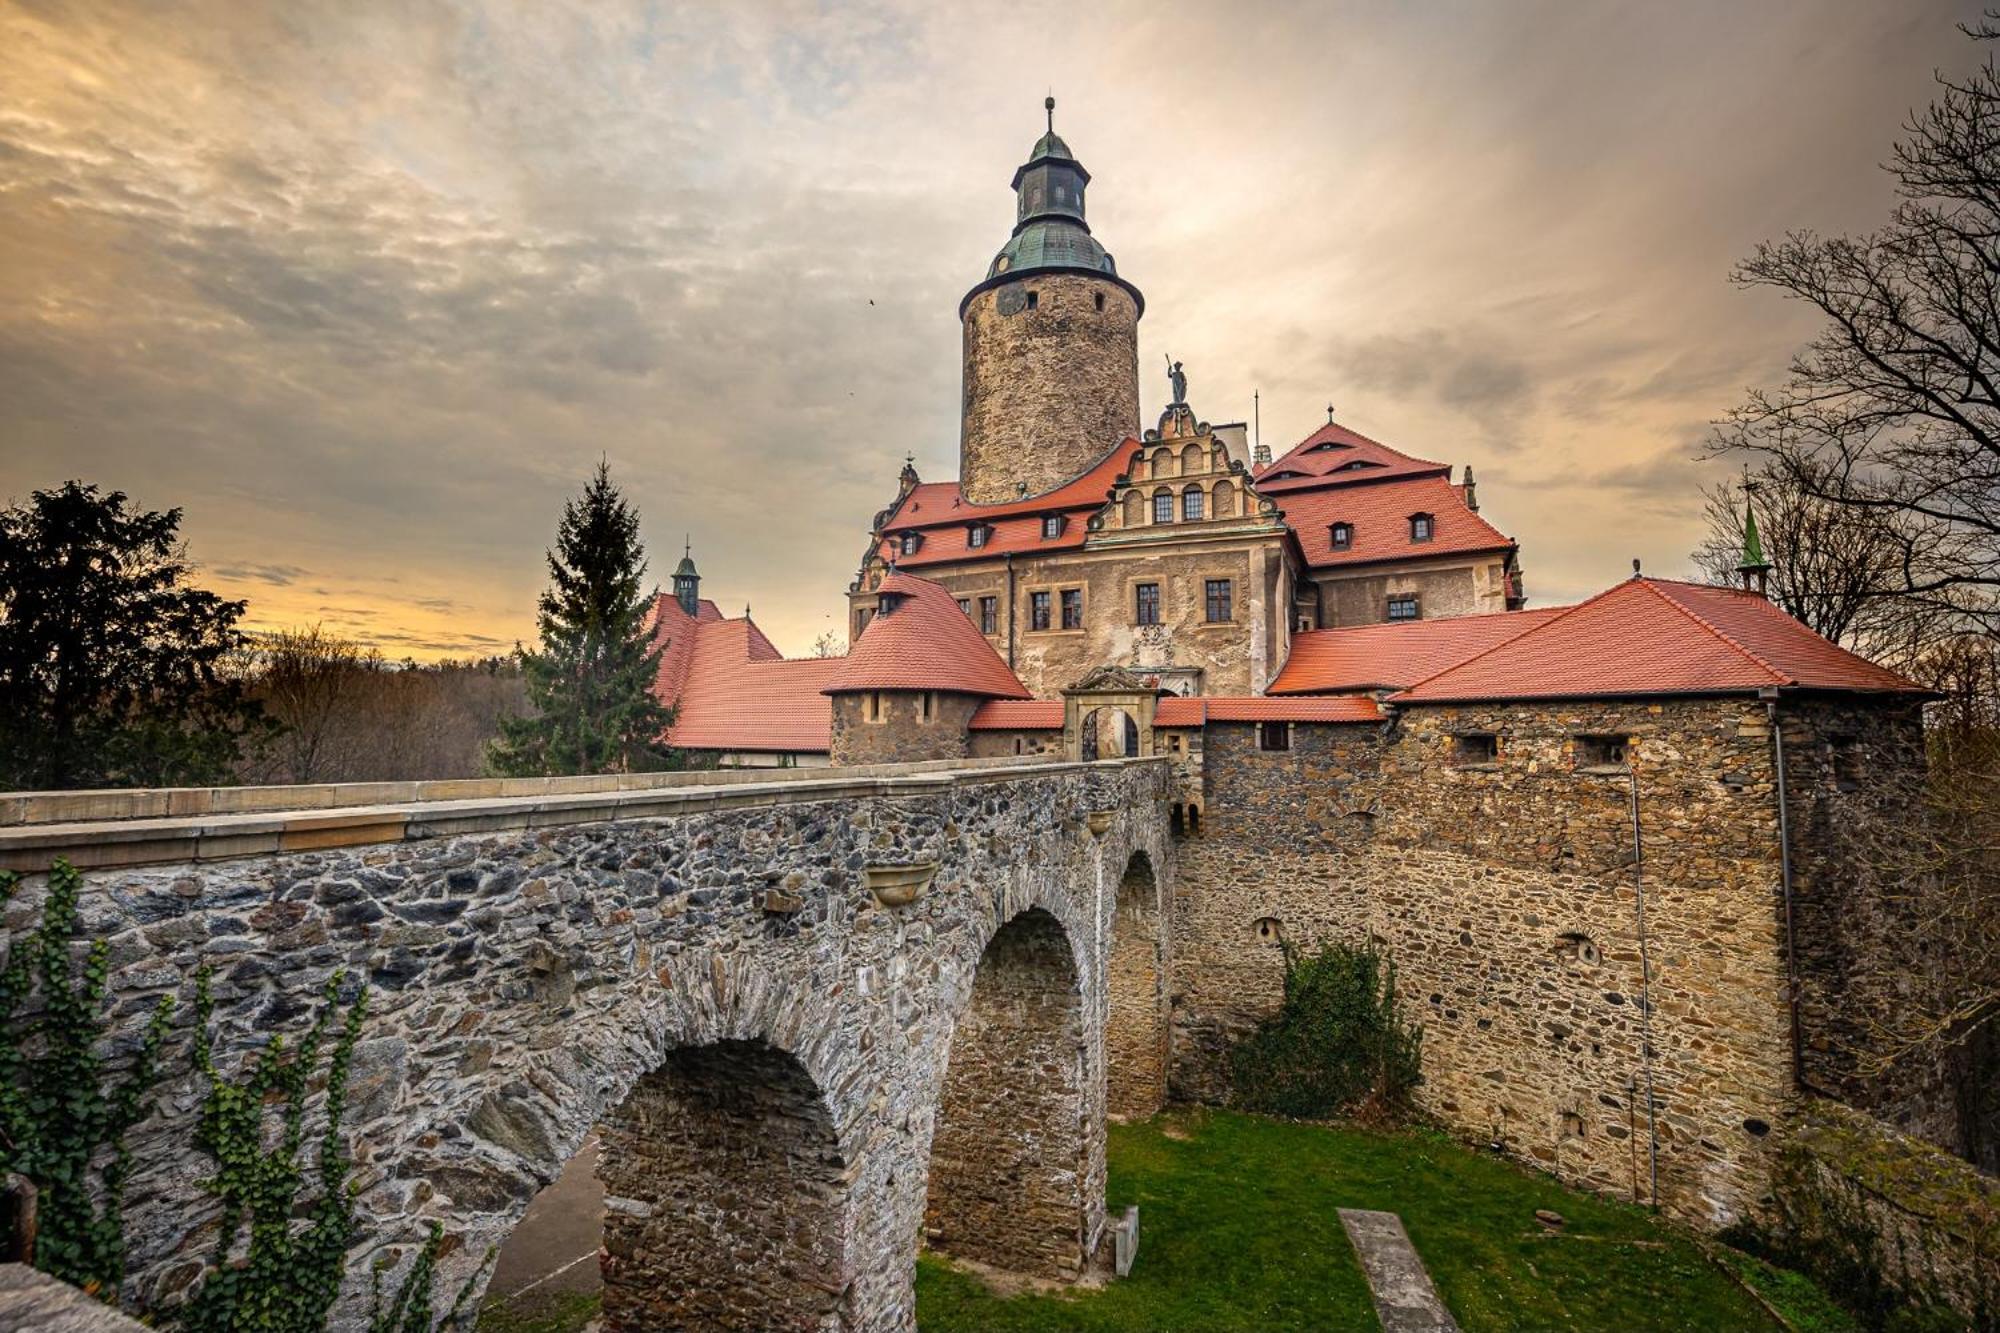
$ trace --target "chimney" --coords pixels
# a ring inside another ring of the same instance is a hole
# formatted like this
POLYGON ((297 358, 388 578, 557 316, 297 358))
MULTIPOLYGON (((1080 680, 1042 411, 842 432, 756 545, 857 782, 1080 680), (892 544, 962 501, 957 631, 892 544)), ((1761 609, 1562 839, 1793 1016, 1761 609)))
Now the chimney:
POLYGON ((1464 500, 1467 508, 1470 512, 1477 513, 1479 508, 1476 496, 1475 481, 1472 467, 1468 465, 1464 468, 1463 489, 1464 500))

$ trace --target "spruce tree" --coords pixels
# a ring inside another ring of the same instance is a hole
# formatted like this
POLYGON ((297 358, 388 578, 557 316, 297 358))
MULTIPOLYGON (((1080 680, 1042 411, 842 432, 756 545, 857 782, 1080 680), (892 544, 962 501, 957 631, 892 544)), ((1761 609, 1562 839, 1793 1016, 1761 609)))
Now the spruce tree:
POLYGON ((566 501, 554 548, 547 553, 551 582, 539 600, 540 650, 520 653, 533 714, 502 722, 503 735, 489 753, 494 770, 509 776, 569 775, 650 770, 678 766, 661 738, 673 715, 653 694, 660 652, 648 642, 646 618, 649 602, 640 583, 647 566, 639 536, 639 515, 610 479, 608 465, 601 462, 581 497, 566 501))

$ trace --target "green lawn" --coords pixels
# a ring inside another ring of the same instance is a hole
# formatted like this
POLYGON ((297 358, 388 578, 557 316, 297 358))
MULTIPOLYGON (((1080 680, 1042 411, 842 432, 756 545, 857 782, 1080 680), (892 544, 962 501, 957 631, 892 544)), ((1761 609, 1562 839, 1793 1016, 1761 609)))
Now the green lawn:
MULTIPOLYGON (((1007 1333, 1011 1330, 1312 1330, 1377 1328, 1366 1284, 1334 1210, 1343 1206, 1398 1212, 1447 1304, 1465 1330, 1767 1330, 1781 1327, 1685 1235, 1635 1208, 1587 1196, 1428 1132, 1390 1134, 1279 1122, 1224 1112, 1186 1110, 1111 1130, 1109 1202, 1114 1212, 1140 1204, 1142 1244, 1132 1276, 1102 1289, 1061 1296, 993 1297, 977 1279, 928 1254, 918 1261, 918 1317, 924 1333, 1007 1333), (1533 1219, 1538 1207, 1559 1211, 1568 1222, 1560 1235, 1548 1235, 1533 1219)), ((1792 1282, 1744 1259, 1746 1277, 1783 1309, 1792 1282)), ((1807 1285, 1797 1299, 1818 1299, 1807 1285)))

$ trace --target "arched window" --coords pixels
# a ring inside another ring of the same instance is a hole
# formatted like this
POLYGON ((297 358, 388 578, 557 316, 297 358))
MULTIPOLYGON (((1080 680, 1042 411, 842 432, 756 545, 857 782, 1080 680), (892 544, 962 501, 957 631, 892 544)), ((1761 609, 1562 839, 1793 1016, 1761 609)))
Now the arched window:
POLYGON ((1183 475, 1195 475, 1204 470, 1205 451, 1199 444, 1190 444, 1183 450, 1181 459, 1183 475))
POLYGON ((1204 493, 1198 486, 1190 485, 1184 491, 1182 497, 1182 520, 1196 523, 1204 518, 1204 493))
POLYGON ((1145 523, 1145 497, 1135 489, 1126 493, 1123 509, 1123 526, 1128 527, 1137 527, 1145 523))
POLYGON ((1219 518, 1233 516, 1236 511, 1235 489, 1231 483, 1224 481, 1216 484, 1213 490, 1211 508, 1213 517, 1219 518))
POLYGON ((1162 488, 1153 495, 1153 523, 1172 523, 1174 519, 1174 497, 1171 491, 1162 488))

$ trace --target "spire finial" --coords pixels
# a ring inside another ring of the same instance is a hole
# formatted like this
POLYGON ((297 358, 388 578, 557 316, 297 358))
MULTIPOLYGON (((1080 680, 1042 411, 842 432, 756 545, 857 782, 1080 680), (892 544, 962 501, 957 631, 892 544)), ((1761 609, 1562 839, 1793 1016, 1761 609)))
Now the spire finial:
POLYGON ((691 557, 691 533, 684 533, 684 557, 691 557))
POLYGON ((1745 495, 1742 557, 1737 567, 1742 589, 1767 596, 1769 574, 1772 567, 1763 554, 1755 516, 1754 499, 1758 486, 1749 474, 1746 466, 1743 484, 1745 495))
POLYGON ((1047 118, 1047 128, 1049 133, 1053 134, 1053 110, 1055 106, 1055 100, 1051 92, 1045 99, 1044 105, 1047 118))
POLYGON ((1328 426, 1334 423, 1335 407, 1331 402, 1326 405, 1327 421, 1328 426))

